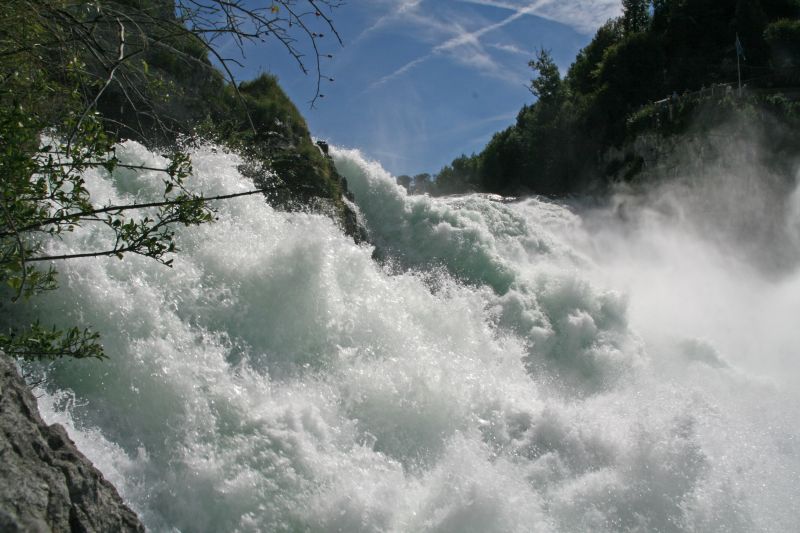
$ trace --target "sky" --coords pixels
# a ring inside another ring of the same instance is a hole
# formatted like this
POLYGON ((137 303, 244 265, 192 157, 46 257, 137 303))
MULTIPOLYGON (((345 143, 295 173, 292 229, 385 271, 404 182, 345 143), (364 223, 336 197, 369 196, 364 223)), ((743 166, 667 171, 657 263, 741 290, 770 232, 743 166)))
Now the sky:
MULTIPOLYGON (((513 124, 520 108, 535 101, 527 87, 533 74, 527 63, 541 47, 549 50, 564 73, 579 50, 585 46, 602 23, 621 12, 620 0, 349 0, 341 6, 325 14, 331 17, 344 45, 320 25, 319 51, 333 56, 322 60, 322 75, 335 81, 323 81, 320 98, 312 109, 309 104, 316 91, 316 77, 313 71, 305 76, 293 58, 274 41, 245 46, 241 53, 231 42, 223 44, 224 54, 241 62, 233 70, 238 80, 246 80, 264 72, 274 74, 305 117, 313 136, 341 147, 356 148, 394 174, 435 173, 459 155, 479 152, 495 133, 513 124)), ((309 54, 306 62, 313 67, 313 56, 309 54)))

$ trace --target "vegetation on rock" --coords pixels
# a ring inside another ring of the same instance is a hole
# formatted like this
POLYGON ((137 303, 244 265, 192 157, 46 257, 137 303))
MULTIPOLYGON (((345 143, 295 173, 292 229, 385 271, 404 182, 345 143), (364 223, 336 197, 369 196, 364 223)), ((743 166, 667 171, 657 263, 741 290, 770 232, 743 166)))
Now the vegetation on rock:
MULTIPOLYGON (((175 226, 208 223, 215 217, 209 200, 269 192, 287 206, 320 203, 346 227, 350 220, 342 196, 346 188, 330 162, 311 141, 305 121, 272 77, 265 76, 238 85, 213 44, 220 35, 231 36, 238 42, 277 39, 306 71, 299 42, 306 42, 315 52, 313 71, 317 74, 316 102, 321 81, 319 34, 313 25, 322 25, 337 35, 327 12, 340 4, 334 0, 275 0, 271 6, 254 8, 242 0, 114 0, 102 2, 80 2, 73 0, 10 0, 0 5, 0 281, 5 287, 1 305, 4 313, 13 314, 13 302, 56 287, 55 261, 89 257, 141 254, 169 266, 176 248, 173 239, 175 226), (110 172, 126 166, 115 157, 114 145, 123 138, 134 139, 153 147, 166 147, 169 164, 154 170, 163 174, 163 200, 146 204, 97 205, 86 188, 81 174, 88 168, 103 168, 110 172), (179 137, 198 133, 244 152, 255 186, 250 192, 208 198, 186 187, 192 164, 178 143, 179 137), (112 247, 58 256, 48 255, 46 243, 81 225, 98 225, 112 236, 112 247), (223 70, 212 66, 212 57, 223 70)), ((35 323, 0 333, 0 348, 8 355, 38 359, 105 356, 96 334, 81 326, 62 331, 35 323)))

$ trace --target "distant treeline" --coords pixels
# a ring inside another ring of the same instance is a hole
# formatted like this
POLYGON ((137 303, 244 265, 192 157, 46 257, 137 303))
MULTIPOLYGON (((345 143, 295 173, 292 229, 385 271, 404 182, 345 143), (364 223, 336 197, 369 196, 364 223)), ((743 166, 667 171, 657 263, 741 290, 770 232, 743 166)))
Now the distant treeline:
POLYGON ((577 192, 612 179, 615 171, 602 156, 609 148, 622 145, 647 129, 659 129, 665 135, 678 134, 690 123, 685 117, 698 105, 713 105, 723 109, 746 105, 770 105, 798 125, 796 107, 778 93, 795 94, 800 82, 800 0, 623 0, 623 16, 607 21, 578 55, 563 79, 548 50, 540 50, 529 64, 536 76, 529 87, 537 102, 521 108, 515 124, 495 135, 481 153, 459 157, 433 177, 426 175, 399 178, 410 190, 440 194, 479 191, 507 194, 533 193, 557 195, 577 192), (738 66, 747 89, 745 98, 738 98, 738 66), (704 95, 700 98, 679 100, 688 92, 704 95), (732 90, 718 84, 734 84, 732 90))

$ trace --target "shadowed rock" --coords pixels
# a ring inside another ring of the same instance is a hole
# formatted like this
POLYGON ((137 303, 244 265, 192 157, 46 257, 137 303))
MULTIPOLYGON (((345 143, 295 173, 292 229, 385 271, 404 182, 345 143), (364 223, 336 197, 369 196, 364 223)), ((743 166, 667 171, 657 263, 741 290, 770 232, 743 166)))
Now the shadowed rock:
POLYGON ((126 506, 116 490, 75 446, 62 426, 58 424, 47 426, 40 417, 35 399, 18 373, 12 360, 0 353, 0 532, 47 532, 51 531, 92 532, 143 532, 144 528, 133 511, 126 506))

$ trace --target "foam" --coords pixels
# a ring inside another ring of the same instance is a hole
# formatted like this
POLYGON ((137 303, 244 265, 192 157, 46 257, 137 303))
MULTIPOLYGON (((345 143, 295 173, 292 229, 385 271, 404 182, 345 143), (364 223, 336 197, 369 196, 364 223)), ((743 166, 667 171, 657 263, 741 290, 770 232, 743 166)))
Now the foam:
MULTIPOLYGON (((631 249, 615 263, 597 250, 623 251, 620 239, 613 247, 593 246, 585 212, 536 199, 508 205, 480 195, 439 199, 407 196, 380 167, 352 151, 333 150, 338 167, 346 174, 383 262, 374 262, 372 246, 356 246, 326 216, 277 212, 256 196, 220 203, 218 223, 179 230, 173 270, 138 257, 70 262, 59 266, 62 288, 32 301, 16 318, 39 312, 46 322, 91 324, 101 332, 110 362, 63 361, 44 370, 49 379, 40 391, 45 419, 65 423, 83 451, 109 476, 152 531, 788 531, 798 520, 797 406, 780 380, 754 373, 727 347, 667 320, 660 324, 648 313, 646 254, 631 249), (622 283, 628 273, 639 271, 638 283, 622 283)), ((203 146, 192 154, 195 172, 189 185, 208 194, 246 189, 249 185, 237 172, 238 156, 203 146)), ((157 175, 96 172, 86 174, 90 190, 115 201, 157 197, 161 183, 157 175)), ((79 250, 95 245, 103 237, 83 229, 53 245, 54 249, 79 250)), ((164 160, 129 141, 117 151, 123 161, 157 164, 164 160)), ((651 250, 670 249, 653 240, 651 250)), ((694 249, 713 252, 692 240, 694 249)))

